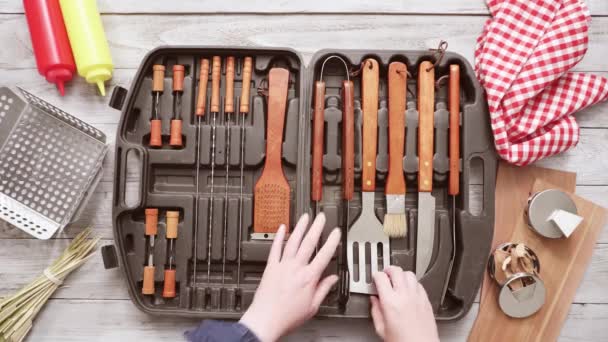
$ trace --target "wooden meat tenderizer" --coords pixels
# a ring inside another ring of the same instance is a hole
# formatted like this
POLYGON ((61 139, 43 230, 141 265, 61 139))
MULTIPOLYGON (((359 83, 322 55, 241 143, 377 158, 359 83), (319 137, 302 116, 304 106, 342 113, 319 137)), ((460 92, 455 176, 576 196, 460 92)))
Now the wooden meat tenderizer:
POLYGON ((393 238, 405 237, 407 233, 407 225, 405 203, 406 186, 403 168, 403 162, 405 142, 405 122, 406 100, 407 74, 407 68, 405 64, 401 62, 393 62, 389 65, 388 84, 388 90, 389 112, 388 119, 389 165, 385 188, 386 202, 386 206, 387 210, 383 222, 384 233, 393 238))
POLYGON ((252 239, 272 239, 280 225, 285 225, 289 230, 290 208, 290 188, 282 168, 282 152, 283 134, 289 82, 289 70, 282 68, 272 68, 269 73, 268 80, 268 100, 266 154, 265 164, 262 174, 256 184, 254 192, 254 223, 252 239))

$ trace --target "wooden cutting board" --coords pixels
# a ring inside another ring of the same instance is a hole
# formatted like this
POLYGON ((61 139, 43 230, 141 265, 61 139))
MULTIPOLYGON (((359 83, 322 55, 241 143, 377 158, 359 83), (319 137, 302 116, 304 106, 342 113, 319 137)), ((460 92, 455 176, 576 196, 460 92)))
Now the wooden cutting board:
MULTIPOLYGON (((553 184, 560 184, 555 187, 571 193, 575 191, 576 183, 576 173, 562 171, 531 166, 523 167, 517 167, 502 161, 499 164, 495 194, 495 228, 492 244, 492 250, 502 243, 509 241, 525 208, 531 190, 536 179, 542 179, 553 184)), ((487 293, 486 289, 497 290, 494 282, 486 272, 484 276, 481 289, 480 304, 480 309, 487 301, 484 297, 487 293)))
POLYGON ((497 303, 498 288, 492 280, 484 279, 479 313, 469 337, 469 341, 555 341, 558 337, 577 289, 591 258, 594 246, 605 223, 608 215, 606 210, 582 198, 572 194, 580 215, 585 219, 570 238, 553 240, 540 237, 530 230, 524 220, 523 213, 527 199, 531 193, 551 188, 559 188, 572 193, 575 187, 575 174, 533 167, 521 168, 500 164, 496 192, 496 229, 494 245, 508 241, 525 243, 535 251, 541 261, 541 270, 540 275, 544 282, 547 290, 546 302, 536 315, 523 319, 511 318, 502 313, 497 303))

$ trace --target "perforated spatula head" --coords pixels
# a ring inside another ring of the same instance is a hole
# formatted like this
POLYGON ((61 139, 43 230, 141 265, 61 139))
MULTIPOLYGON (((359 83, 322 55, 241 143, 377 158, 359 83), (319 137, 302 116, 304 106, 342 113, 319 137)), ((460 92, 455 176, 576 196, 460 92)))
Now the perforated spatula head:
POLYGON ((379 66, 377 61, 371 58, 364 61, 364 65, 362 73, 363 138, 362 169, 362 212, 349 231, 347 238, 347 256, 350 274, 350 291, 356 293, 377 294, 376 289, 371 278, 374 273, 382 270, 390 265, 390 240, 383 230, 383 226, 376 216, 374 208, 375 204, 375 187, 376 165, 379 75, 379 66))
POLYGON ((268 102, 267 125, 266 157, 264 169, 261 176, 255 185, 254 196, 254 225, 252 239, 272 239, 278 228, 282 223, 289 229, 290 203, 290 187, 283 172, 281 160, 282 156, 283 131, 289 79, 289 70, 281 68, 274 68, 269 71, 268 82, 268 102))

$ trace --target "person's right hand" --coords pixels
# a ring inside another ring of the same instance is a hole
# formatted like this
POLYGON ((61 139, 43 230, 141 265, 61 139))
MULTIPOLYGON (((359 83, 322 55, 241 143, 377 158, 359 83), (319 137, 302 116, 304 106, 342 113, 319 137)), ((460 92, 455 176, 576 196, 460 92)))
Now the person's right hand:
POLYGON ((371 296, 371 313, 376 333, 384 340, 390 342, 402 342, 407 341, 426 342, 439 341, 436 323, 434 318, 433 311, 425 290, 412 272, 404 272, 400 267, 390 266, 383 271, 374 274, 373 279, 378 292, 378 296, 371 296))

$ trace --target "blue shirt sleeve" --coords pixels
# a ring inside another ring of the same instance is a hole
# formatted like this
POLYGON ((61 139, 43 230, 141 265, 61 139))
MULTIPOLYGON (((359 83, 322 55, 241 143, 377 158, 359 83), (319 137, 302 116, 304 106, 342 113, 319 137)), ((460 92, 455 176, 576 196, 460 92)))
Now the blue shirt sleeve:
POLYGON ((204 320, 195 330, 186 332, 185 336, 189 342, 195 342, 261 342, 254 333, 241 323, 235 322, 227 322, 212 320, 204 320))

